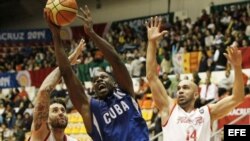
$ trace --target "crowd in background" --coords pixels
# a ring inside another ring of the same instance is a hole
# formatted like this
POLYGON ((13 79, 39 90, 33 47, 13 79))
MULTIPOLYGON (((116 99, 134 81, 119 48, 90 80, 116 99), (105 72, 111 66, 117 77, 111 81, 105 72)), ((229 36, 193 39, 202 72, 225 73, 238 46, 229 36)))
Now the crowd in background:
MULTIPOLYGON (((163 39, 159 44, 158 55, 158 61, 160 65, 160 71, 170 74, 174 73, 172 61, 172 57, 174 54, 198 51, 202 51, 202 57, 200 63, 199 72, 204 72, 208 70, 224 70, 226 67, 226 60, 223 54, 228 46, 230 46, 234 40, 238 42, 240 47, 250 47, 250 21, 249 14, 250 9, 246 6, 238 7, 233 7, 221 10, 211 10, 210 15, 204 10, 202 10, 202 15, 192 22, 189 17, 182 20, 176 17, 173 23, 167 21, 167 16, 163 17, 162 30, 165 29, 169 31, 168 36, 163 39)), ((130 20, 119 22, 114 22, 104 35, 105 39, 115 46, 117 51, 119 52, 129 70, 132 77, 136 77, 145 76, 145 61, 147 41, 145 23, 145 19, 136 19, 134 20, 130 20)), ((53 54, 53 47, 47 46, 41 47, 5 47, 1 49, 0 68, 0 72, 10 72, 22 70, 35 70, 47 67, 55 67, 56 63, 53 54)), ((103 59, 101 53, 96 53, 97 52, 95 45, 90 41, 88 41, 86 49, 82 57, 82 63, 87 64, 98 59, 103 59)), ((69 54, 78 43, 74 41, 71 41, 65 45, 69 54)))
MULTIPOLYGON (((206 104, 212 101, 218 100, 222 97, 230 93, 233 83, 233 77, 227 64, 227 60, 223 55, 234 40, 238 42, 240 47, 250 47, 250 10, 246 7, 236 7, 220 10, 211 9, 210 14, 205 10, 202 10, 202 15, 192 22, 190 18, 180 19, 177 16, 172 24, 164 16, 161 28, 169 31, 168 36, 163 39, 159 44, 157 60, 159 64, 159 73, 164 86, 168 92, 170 96, 174 98, 178 82, 180 81, 180 74, 174 72, 172 61, 173 54, 199 51, 203 52, 197 71, 193 74, 193 78, 185 78, 194 80, 196 84, 200 85, 200 103, 197 103, 198 106, 206 104), (224 79, 218 85, 211 83, 211 71, 226 70, 224 79), (206 80, 204 84, 200 84, 200 80, 198 72, 207 72, 206 80), (170 79, 168 74, 173 74, 177 76, 170 79)), ((149 87, 146 81, 142 79, 146 74, 145 68, 147 39, 146 33, 145 20, 139 19, 114 23, 104 35, 106 40, 115 46, 130 73, 131 77, 135 77, 139 78, 139 88, 136 92, 138 99, 143 99, 145 94, 150 93, 149 87)), ((32 120, 32 113, 33 103, 28 99, 28 94, 23 87, 21 90, 14 88, 5 97, 0 90, 0 131, 2 138, 7 140, 14 138, 19 141, 24 140, 25 132, 30 131, 32 120)), ((37 70, 48 67, 56 67, 56 62, 53 53, 53 47, 49 46, 44 47, 6 47, 1 49, 0 66, 0 72, 15 72, 21 70, 37 70)), ((105 62, 102 53, 98 51, 92 42, 88 40, 86 49, 81 57, 82 64, 88 64, 92 62, 105 62)), ((77 41, 66 42, 67 53, 72 52, 77 45, 77 41)), ((54 92, 53 96, 58 96, 67 97, 66 90, 62 89, 54 92)), ((152 120, 160 123, 157 112, 152 120)), ((246 93, 249 93, 249 89, 246 86, 246 93)), ((69 108, 73 107, 69 102, 69 108)), ((91 90, 88 91, 91 95, 91 90)))
POLYGON ((0 121, 0 131, 1 139, 4 140, 11 140, 15 138, 15 140, 19 141, 23 141, 25 137, 25 132, 29 132, 31 128, 32 120, 32 113, 33 105, 31 101, 29 100, 27 90, 26 92, 25 87, 22 87, 21 90, 20 90, 16 88, 10 89, 9 93, 6 95, 4 95, 1 90, 0 93, 0 121))

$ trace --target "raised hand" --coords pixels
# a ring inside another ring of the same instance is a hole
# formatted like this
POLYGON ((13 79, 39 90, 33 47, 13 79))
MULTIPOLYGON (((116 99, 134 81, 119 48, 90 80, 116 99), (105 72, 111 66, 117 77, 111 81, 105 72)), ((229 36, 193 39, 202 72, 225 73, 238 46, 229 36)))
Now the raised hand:
POLYGON ((224 54, 227 59, 233 67, 241 67, 242 61, 242 56, 241 51, 236 47, 238 46, 237 43, 235 43, 230 47, 228 47, 227 51, 228 53, 226 54, 225 52, 224 54))
POLYGON ((60 35, 60 29, 61 27, 56 25, 53 23, 51 21, 49 17, 49 13, 48 9, 44 9, 44 18, 46 21, 53 35, 61 36, 60 35))
POLYGON ((80 43, 78 45, 75 49, 71 56, 69 56, 73 58, 72 59, 70 58, 71 65, 73 65, 77 64, 81 62, 82 61, 77 58, 82 54, 82 52, 86 46, 85 40, 83 39, 81 39, 80 43))
POLYGON ((148 39, 148 40, 152 41, 156 41, 163 37, 164 35, 168 33, 169 32, 165 30, 161 32, 160 33, 161 22, 162 24, 162 20, 161 16, 159 19, 157 16, 155 18, 151 17, 150 22, 146 22, 147 31, 148 39))
POLYGON ((81 19, 82 20, 83 20, 84 29, 86 33, 87 34, 91 34, 89 33, 94 31, 93 28, 93 23, 90 11, 87 5, 85 5, 84 9, 82 8, 80 8, 80 10, 82 14, 82 15, 77 14, 77 17, 81 19))

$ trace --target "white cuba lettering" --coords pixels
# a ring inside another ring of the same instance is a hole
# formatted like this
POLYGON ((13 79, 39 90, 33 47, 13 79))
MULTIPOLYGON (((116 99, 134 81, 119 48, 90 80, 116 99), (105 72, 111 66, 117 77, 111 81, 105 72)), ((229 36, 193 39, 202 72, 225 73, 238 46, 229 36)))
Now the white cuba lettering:
POLYGON ((130 109, 128 105, 123 101, 121 101, 120 104, 114 104, 111 108, 110 106, 109 111, 103 114, 103 117, 106 124, 110 124, 112 121, 112 120, 116 119, 119 115, 123 115, 122 114, 130 109))
POLYGON ((120 115, 124 112, 123 111, 118 104, 115 104, 114 107, 116 111, 118 114, 119 115, 120 115))
POLYGON ((111 117, 113 118, 113 119, 117 117, 116 113, 114 112, 113 108, 110 108, 109 112, 111 117))
POLYGON ((121 101, 121 105, 122 105, 124 111, 125 111, 129 110, 129 106, 123 101, 121 101))
POLYGON ((103 116, 105 123, 108 124, 111 122, 111 117, 110 119, 109 113, 105 113, 103 116))

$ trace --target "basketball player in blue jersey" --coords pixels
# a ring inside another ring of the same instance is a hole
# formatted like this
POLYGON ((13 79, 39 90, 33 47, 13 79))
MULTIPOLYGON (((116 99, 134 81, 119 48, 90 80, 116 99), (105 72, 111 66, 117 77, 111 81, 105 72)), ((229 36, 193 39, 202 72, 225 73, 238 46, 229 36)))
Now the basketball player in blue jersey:
POLYGON ((87 132, 94 141, 149 141, 149 135, 146 123, 142 117, 142 115, 137 103, 134 98, 135 96, 132 81, 128 72, 125 66, 119 57, 113 46, 96 34, 93 28, 93 24, 89 9, 86 5, 83 11, 81 8, 82 15, 78 15, 79 18, 83 20, 84 28, 86 33, 95 44, 102 52, 113 68, 114 79, 105 72, 98 72, 93 80, 93 87, 96 93, 97 99, 88 97, 79 80, 74 73, 67 58, 61 42, 60 33, 60 28, 47 20, 52 33, 55 47, 55 55, 62 75, 69 92, 70 98, 74 106, 82 116, 87 132))
MULTIPOLYGON (((29 141, 77 141, 77 140, 69 136, 65 135, 64 131, 67 125, 68 121, 68 119, 66 113, 66 105, 64 101, 64 100, 56 98, 57 99, 50 100, 50 94, 56 85, 60 80, 61 79, 61 75, 59 69, 60 68, 56 68, 46 77, 38 91, 37 95, 36 96, 35 106, 33 112, 33 121, 31 131, 31 135, 29 139, 29 141)), ((75 64, 77 62, 77 58, 81 53, 85 44, 83 40, 82 40, 74 52, 70 55, 69 59, 71 63, 71 64, 75 64)))
POLYGON ((147 24, 148 42, 147 58, 146 65, 147 77, 152 93, 155 103, 159 110, 161 115, 163 135, 163 141, 210 141, 211 133, 212 122, 226 115, 244 100, 244 88, 241 65, 242 59, 241 51, 237 49, 237 44, 234 44, 230 47, 228 47, 228 54, 224 54, 234 69, 235 79, 233 88, 232 95, 226 97, 216 103, 206 105, 199 108, 195 108, 195 102, 199 95, 198 90, 198 86, 193 82, 189 80, 183 80, 178 84, 177 93, 177 99, 176 101, 169 96, 163 85, 158 77, 157 70, 157 63, 156 59, 157 43, 168 31, 160 31, 161 25, 161 18, 155 17, 154 19, 153 16, 147 24))

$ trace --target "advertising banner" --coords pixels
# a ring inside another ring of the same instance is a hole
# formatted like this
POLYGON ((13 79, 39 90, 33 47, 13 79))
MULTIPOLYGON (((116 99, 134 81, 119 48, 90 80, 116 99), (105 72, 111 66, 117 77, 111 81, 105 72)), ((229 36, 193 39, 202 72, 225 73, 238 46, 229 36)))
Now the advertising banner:
POLYGON ((19 87, 18 81, 16 79, 16 73, 0 73, 0 86, 1 90, 3 88, 8 88, 19 87))
POLYGON ((52 40, 51 31, 50 33, 49 29, 33 29, 29 30, 18 30, 0 31, 0 42, 3 43, 23 42, 21 43, 29 42, 48 42, 52 40))

